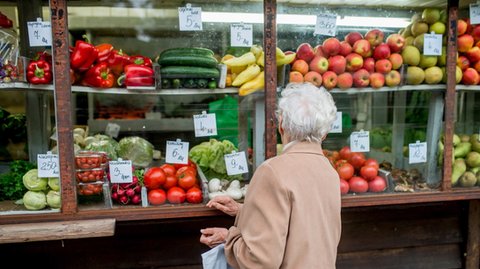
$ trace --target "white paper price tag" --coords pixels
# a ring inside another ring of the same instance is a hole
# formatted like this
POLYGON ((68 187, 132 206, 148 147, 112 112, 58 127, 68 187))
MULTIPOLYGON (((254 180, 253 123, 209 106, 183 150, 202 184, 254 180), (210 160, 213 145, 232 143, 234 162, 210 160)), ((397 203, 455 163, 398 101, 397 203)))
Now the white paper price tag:
POLYGON ((198 137, 213 136, 217 135, 216 115, 214 113, 208 114, 204 113, 197 115, 193 115, 194 124, 195 136, 198 137))
POLYGON ((336 21, 337 23, 337 17, 336 15, 328 14, 319 14, 318 16, 317 14, 315 29, 314 34, 319 35, 331 36, 335 36, 336 34, 337 26, 336 21))
POLYGON ((409 146, 409 164, 420 163, 425 163, 427 160, 427 146, 426 142, 421 142, 417 141, 416 143, 410 143, 409 146))
POLYGON ((353 132, 350 136, 350 147, 352 152, 370 152, 370 148, 369 131, 361 131, 357 132, 353 132))
POLYGON ((229 175, 235 175, 239 174, 248 173, 248 167, 246 159, 245 152, 241 151, 243 152, 232 152, 234 153, 224 155, 225 162, 228 176, 229 175))
POLYGON ((133 182, 132 165, 132 161, 130 160, 120 160, 116 161, 109 161, 109 167, 110 179, 111 183, 129 183, 133 182))
POLYGON ((473 24, 480 24, 480 4, 476 3, 472 3, 474 4, 470 4, 469 8, 470 18, 470 23, 473 24))
POLYGON ((53 177, 59 177, 59 164, 58 155, 56 154, 51 154, 51 152, 46 153, 48 154, 39 154, 37 155, 38 177, 42 178, 53 177))
POLYGON ((437 34, 431 33, 433 34, 424 34, 424 46, 423 51, 424 49, 424 55, 441 56, 442 52, 442 34, 437 34))
POLYGON ((108 123, 105 130, 105 134, 111 137, 116 138, 118 137, 119 133, 121 128, 120 125, 119 125, 115 123, 108 123))
POLYGON ((166 159, 166 163, 171 163, 186 164, 188 163, 188 159, 189 143, 187 142, 182 142, 179 140, 175 141, 167 141, 166 144, 166 153, 165 157, 166 159))
POLYGON ((231 35, 230 40, 231 46, 238 47, 251 47, 253 43, 253 29, 252 24, 246 24, 240 23, 238 24, 231 24, 230 28, 231 32, 231 35))
POLYGON ((29 22, 27 22, 27 26, 30 46, 32 47, 47 46, 51 46, 52 44, 52 39, 51 22, 47 21, 43 21, 39 18, 38 17, 37 21, 29 22))
POLYGON ((342 133, 342 112, 337 112, 336 115, 337 116, 336 119, 333 123, 331 128, 330 133, 342 133))
POLYGON ((190 4, 187 4, 186 7, 180 7, 178 8, 179 16, 179 25, 180 31, 202 31, 203 29, 202 25, 201 12, 202 12, 200 7, 193 7, 192 8, 190 4))

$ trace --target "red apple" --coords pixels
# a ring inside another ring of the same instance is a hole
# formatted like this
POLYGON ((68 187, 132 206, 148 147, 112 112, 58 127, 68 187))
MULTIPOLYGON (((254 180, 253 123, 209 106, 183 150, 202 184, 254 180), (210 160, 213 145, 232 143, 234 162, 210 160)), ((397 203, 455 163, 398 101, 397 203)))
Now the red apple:
POLYGON ((353 48, 354 43, 358 40, 363 39, 363 37, 361 33, 357 32, 351 32, 345 36, 345 41, 347 41, 353 48))
POLYGON ((340 43, 340 50, 339 54, 343 56, 346 56, 351 53, 353 48, 352 47, 348 42, 344 41, 343 41, 341 42, 340 43))
POLYGON ((375 62, 375 71, 379 73, 385 74, 391 71, 392 69, 392 63, 387 59, 382 59, 375 62))
POLYGON ((457 38, 457 48, 459 52, 466 52, 471 48, 473 47, 474 42, 474 38, 469 34, 463 34, 457 38))
POLYGON ((327 58, 328 58, 328 55, 325 54, 322 48, 322 45, 316 45, 314 48, 315 57, 316 56, 321 56, 327 58))
POLYGON ((476 42, 480 40, 480 25, 474 25, 472 31, 470 33, 474 39, 475 41, 476 42))
MULTIPOLYGON (((474 69, 478 71, 476 72, 480 72, 480 61, 476 63, 473 65, 473 67, 474 69)), ((459 68, 458 65, 457 67, 459 68)))
POLYGON ((309 71, 309 65, 306 61, 301 59, 298 59, 294 61, 291 68, 292 71, 297 71, 304 75, 309 71))
POLYGON ((401 77, 400 73, 396 70, 391 70, 390 72, 385 75, 385 85, 389 86, 390 87, 397 86, 399 85, 401 81, 401 77))
POLYGON ((403 48, 405 44, 405 38, 401 35, 396 33, 394 34, 389 35, 386 41, 392 53, 393 52, 400 52, 403 48))
POLYGON ((352 87, 353 83, 353 76, 350 74, 352 73, 343 73, 337 76, 337 86, 341 89, 347 89, 352 87))
POLYGON ((383 43, 381 44, 380 44, 376 47, 375 48, 373 54, 373 58, 376 60, 385 59, 389 58, 389 57, 391 53, 390 48, 387 44, 383 43))
POLYGON ((383 74, 381 73, 375 72, 370 75, 370 86, 373 88, 378 88, 376 89, 383 87, 385 83, 385 78, 383 74))
POLYGON ((457 22, 457 35, 459 36, 465 34, 467 31, 468 25, 466 21, 462 19, 458 19, 457 22))
POLYGON ((339 54, 341 48, 340 41, 336 38, 332 37, 327 39, 323 42, 322 49, 323 51, 330 56, 336 55, 339 54))
POLYGON ((467 68, 463 73, 462 79, 462 83, 466 85, 476 85, 478 84, 480 80, 480 76, 478 72, 473 68, 467 68))
POLYGON ((466 53, 467 58, 468 58, 471 63, 475 63, 479 61, 480 61, 480 47, 474 46, 473 47, 469 49, 466 53))
POLYGON ((360 55, 365 58, 369 56, 371 48, 371 47, 370 43, 366 40, 364 39, 360 39, 355 42, 353 46, 353 52, 354 52, 360 55))
POLYGON ((291 71, 289 74, 289 82, 292 83, 303 83, 304 81, 304 75, 297 71, 291 71))
POLYGON ((301 59, 307 62, 309 62, 315 55, 315 54, 312 47, 309 43, 301 43, 297 48, 296 53, 296 57, 297 59, 301 59))
POLYGON ((462 55, 457 58, 457 66, 459 66, 463 72, 465 70, 469 67, 470 67, 470 62, 466 56, 465 56, 462 55))
POLYGON ((356 87, 367 87, 370 83, 370 74, 367 70, 362 68, 353 73, 353 85, 356 87))
POLYGON ((336 56, 331 56, 328 60, 329 64, 328 65, 328 70, 335 72, 337 75, 345 72, 346 66, 346 62, 345 57, 344 57, 340 55, 334 55, 336 56))
POLYGON ((309 69, 312 71, 319 72, 317 73, 321 74, 325 73, 328 69, 329 65, 329 61, 325 57, 321 56, 315 56, 311 61, 309 65, 309 69))
POLYGON ((384 40, 384 34, 381 30, 377 29, 371 29, 373 30, 369 30, 365 35, 365 39, 369 42, 372 47, 375 47, 381 44, 384 40))
POLYGON ((330 90, 337 86, 337 75, 332 71, 328 71, 324 73, 322 77, 323 77, 323 85, 326 89, 330 90))
POLYGON ((392 64, 392 69, 397 70, 401 67, 403 63, 403 59, 401 55, 398 53, 392 53, 388 59, 389 59, 392 64))
POLYGON ((356 53, 351 53, 346 56, 346 71, 351 72, 357 71, 359 69, 363 67, 364 61, 362 56, 356 53))
POLYGON ((362 68, 366 69, 368 72, 373 73, 375 68, 375 61, 372 57, 364 59, 364 63, 362 68))
POLYGON ((309 71, 308 73, 304 75, 304 80, 305 82, 309 82, 317 87, 320 87, 322 84, 322 76, 317 72, 313 71, 309 71))

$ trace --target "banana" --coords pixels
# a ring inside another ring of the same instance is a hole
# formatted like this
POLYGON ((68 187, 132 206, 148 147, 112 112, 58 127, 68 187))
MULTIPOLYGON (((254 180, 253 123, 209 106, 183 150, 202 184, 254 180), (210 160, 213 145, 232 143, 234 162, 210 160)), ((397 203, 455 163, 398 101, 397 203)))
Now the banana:
POLYGON ((262 67, 264 67, 264 52, 262 51, 259 56, 258 56, 256 60, 256 64, 262 67))
POLYGON ((259 90, 263 90, 265 81, 264 76, 264 71, 261 71, 254 79, 247 82, 242 85, 239 89, 239 96, 245 96, 259 90))
POLYGON ((245 83, 255 78, 261 71, 260 66, 259 66, 256 64, 252 64, 239 74, 238 75, 232 83, 232 86, 240 86, 245 83))
POLYGON ((276 47, 276 58, 277 60, 282 59, 286 56, 285 54, 280 48, 276 47))
POLYGON ((292 53, 292 54, 285 55, 285 57, 281 59, 278 59, 277 57, 277 64, 276 62, 277 66, 279 66, 289 64, 294 61, 295 57, 296 57, 296 53, 292 53))
POLYGON ((259 56, 262 51, 263 53, 263 48, 259 45, 254 45, 250 48, 250 52, 252 52, 257 59, 258 57, 259 56))
POLYGON ((248 52, 239 57, 229 59, 224 62, 226 65, 231 67, 238 66, 246 66, 255 63, 256 59, 254 54, 252 52, 248 52))

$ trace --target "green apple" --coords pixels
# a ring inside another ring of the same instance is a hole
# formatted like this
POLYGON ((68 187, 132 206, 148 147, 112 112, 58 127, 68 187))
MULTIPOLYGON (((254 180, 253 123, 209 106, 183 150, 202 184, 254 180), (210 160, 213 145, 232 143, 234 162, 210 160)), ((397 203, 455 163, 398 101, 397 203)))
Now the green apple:
POLYGON ((429 55, 423 55, 422 53, 420 60, 420 62, 418 66, 424 69, 427 68, 435 66, 437 63, 437 56, 429 55))
POLYGON ((440 10, 435 8, 425 8, 422 13, 422 20, 429 24, 432 24, 440 20, 440 10))
POLYGON ((407 73, 406 80, 408 85, 418 85, 422 83, 425 79, 425 73, 423 69, 419 67, 415 66, 409 66, 407 69, 407 73))
POLYGON ((437 84, 441 82, 443 77, 443 73, 440 67, 434 66, 433 66, 424 70, 425 74, 425 82, 428 84, 437 84))
POLYGON ((435 34, 444 34, 446 30, 446 27, 444 23, 439 21, 436 22, 430 25, 429 30, 429 32, 435 32, 435 34))
POLYGON ((413 25, 411 27, 411 31, 412 35, 416 37, 417 36, 428 32, 429 28, 429 26, 426 22, 420 21, 413 23, 413 25))
POLYGON ((416 36, 413 42, 413 45, 418 48, 419 51, 422 52, 423 52, 424 42, 424 35, 426 34, 421 34, 417 36, 416 36))
POLYGON ((415 46, 409 45, 403 49, 402 53, 403 62, 410 66, 417 66, 420 62, 420 52, 415 46))
POLYGON ((416 12, 418 13, 413 14, 411 18, 411 22, 414 23, 421 20, 422 16, 422 13, 416 12))

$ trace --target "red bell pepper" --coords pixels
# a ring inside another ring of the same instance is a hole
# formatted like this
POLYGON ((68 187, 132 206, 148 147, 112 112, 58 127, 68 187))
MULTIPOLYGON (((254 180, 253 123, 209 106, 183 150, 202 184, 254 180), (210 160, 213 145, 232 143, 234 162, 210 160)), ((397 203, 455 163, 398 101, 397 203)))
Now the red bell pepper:
POLYGON ((0 27, 5 28, 11 28, 13 25, 12 19, 11 21, 7 16, 0 12, 0 27))
POLYGON ((73 69, 82 72, 87 71, 92 65, 97 58, 98 54, 98 50, 91 44, 87 41, 77 40, 74 48, 71 54, 70 59, 70 64, 73 69))
POLYGON ((109 88, 113 87, 115 81, 115 77, 111 72, 111 71, 106 62, 102 62, 97 64, 91 68, 87 71, 83 80, 83 83, 88 86, 93 87, 105 88, 109 88))
POLYGON ((98 53, 98 55, 96 61, 98 62, 102 62, 107 60, 110 56, 113 50, 113 46, 112 45, 107 43, 103 43, 103 44, 96 45, 95 48, 97 49, 98 53))
POLYGON ((51 66, 52 62, 52 55, 46 51, 40 51, 42 52, 37 52, 35 58, 34 56, 34 60, 42 60, 47 61, 51 66))
POLYGON ((140 65, 145 66, 152 67, 152 60, 148 57, 143 56, 139 55, 135 55, 137 56, 131 56, 130 59, 132 64, 140 65))
POLYGON ((125 72, 117 81, 119 85, 124 86, 122 85, 129 86, 153 86, 155 81, 154 77, 154 73, 153 69, 147 66, 143 66, 134 64, 126 65, 124 69, 125 72))
POLYGON ((120 76, 124 71, 125 66, 130 64, 131 63, 130 58, 131 57, 126 54, 121 51, 123 50, 114 50, 110 55, 110 56, 107 61, 108 65, 111 70, 116 76, 120 76))
POLYGON ((29 64, 27 68, 27 79, 30 83, 35 84, 47 84, 51 83, 52 79, 52 75, 51 66, 47 61, 41 60, 34 60, 29 62, 29 64))

